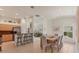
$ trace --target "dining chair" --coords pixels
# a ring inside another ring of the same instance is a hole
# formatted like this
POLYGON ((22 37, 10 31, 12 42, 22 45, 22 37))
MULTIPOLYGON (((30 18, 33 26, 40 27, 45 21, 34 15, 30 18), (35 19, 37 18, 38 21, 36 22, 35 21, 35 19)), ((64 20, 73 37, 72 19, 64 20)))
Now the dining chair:
POLYGON ((63 34, 62 36, 59 36, 56 43, 52 44, 51 45, 51 52, 54 52, 52 51, 57 50, 58 53, 61 49, 63 45, 62 38, 63 38, 63 34))
POLYGON ((40 39, 41 37, 40 45, 42 50, 43 49, 44 49, 46 53, 49 47, 50 49, 51 44, 48 44, 45 36, 41 36, 40 39))
POLYGON ((64 35, 60 36, 60 41, 59 48, 60 50, 63 46, 63 41, 62 43, 63 36, 64 35))

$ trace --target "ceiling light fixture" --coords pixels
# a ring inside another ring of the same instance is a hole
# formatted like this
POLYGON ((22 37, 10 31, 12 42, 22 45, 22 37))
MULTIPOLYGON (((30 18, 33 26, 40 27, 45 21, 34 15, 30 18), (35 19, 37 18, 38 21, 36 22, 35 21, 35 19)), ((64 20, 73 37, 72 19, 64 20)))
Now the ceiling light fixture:
POLYGON ((34 6, 29 7, 33 9, 34 9, 34 6))
POLYGON ((40 15, 38 14, 35 15, 36 17, 40 17, 40 15))
POLYGON ((19 15, 17 12, 16 15, 19 15))

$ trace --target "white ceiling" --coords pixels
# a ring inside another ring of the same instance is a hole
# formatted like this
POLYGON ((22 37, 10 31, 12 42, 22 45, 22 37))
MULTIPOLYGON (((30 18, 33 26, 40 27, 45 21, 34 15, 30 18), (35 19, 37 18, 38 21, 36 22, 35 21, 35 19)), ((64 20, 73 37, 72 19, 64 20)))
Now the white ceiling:
POLYGON ((30 6, 0 6, 0 15, 7 16, 16 17, 14 16, 18 17, 22 17, 33 16, 37 14, 41 15, 39 16, 44 16, 46 18, 53 18, 61 16, 73 16, 74 15, 75 17, 77 8, 72 6, 68 7, 70 6, 59 6, 61 7, 55 6, 35 6, 34 9, 30 8, 30 6), (2 9, 4 10, 1 10, 2 9))

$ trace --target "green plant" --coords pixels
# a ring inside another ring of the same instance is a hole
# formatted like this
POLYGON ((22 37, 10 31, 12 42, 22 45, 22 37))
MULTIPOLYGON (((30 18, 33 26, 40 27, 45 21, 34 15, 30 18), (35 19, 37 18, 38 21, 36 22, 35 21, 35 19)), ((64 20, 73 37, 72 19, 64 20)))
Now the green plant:
POLYGON ((41 32, 38 32, 34 33, 35 38, 36 37, 38 37, 42 36, 42 33, 41 32))
POLYGON ((64 35, 69 37, 72 38, 73 37, 73 33, 71 32, 64 32, 64 35))

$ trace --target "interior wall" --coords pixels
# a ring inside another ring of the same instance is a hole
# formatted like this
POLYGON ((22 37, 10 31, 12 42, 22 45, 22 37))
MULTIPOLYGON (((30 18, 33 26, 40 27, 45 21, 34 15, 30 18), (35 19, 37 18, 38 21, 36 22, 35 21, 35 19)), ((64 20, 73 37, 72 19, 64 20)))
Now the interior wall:
POLYGON ((49 12, 48 15, 50 13, 51 14, 52 17, 52 19, 46 17, 44 20, 44 27, 43 25, 44 29, 44 32, 43 30, 44 34, 53 35, 56 33, 59 33, 61 36, 62 33, 61 32, 65 30, 62 30, 63 26, 67 25, 69 26, 70 25, 73 23, 72 19, 74 19, 72 18, 76 16, 76 13, 77 7, 70 6, 66 7, 68 6, 64 7, 55 7, 55 9, 50 11, 53 11, 51 12, 52 13, 49 12), (53 30, 57 27, 61 27, 59 31, 57 32, 53 30), (71 20, 70 21, 70 19, 71 19, 71 20), (68 21, 67 22, 67 20, 68 20, 68 21), (64 22, 64 25, 63 24, 64 22))
POLYGON ((77 40, 79 44, 79 6, 77 9, 77 22, 76 20, 77 26, 77 40))
MULTIPOLYGON (((55 19, 54 26, 53 25, 54 28, 58 26, 60 27, 60 29, 58 33, 60 35, 64 35, 65 27, 66 26, 72 26, 73 28, 73 36, 72 40, 67 40, 65 41, 69 41, 73 42, 71 41, 76 42, 76 22, 75 24, 76 17, 74 16, 67 16, 69 17, 66 16, 64 17, 62 17, 55 19)), ((54 31, 53 30, 53 32, 54 32, 54 31)))
POLYGON ((63 35, 64 31, 64 27, 67 26, 72 26, 73 28, 73 36, 72 40, 69 41, 70 40, 66 40, 66 41, 73 42, 71 41, 76 42, 77 39, 76 36, 77 38, 76 33, 76 23, 75 19, 76 21, 76 16, 64 16, 62 17, 61 17, 51 20, 44 19, 43 28, 43 32, 46 36, 46 34, 49 36, 51 36, 55 34, 62 35, 63 35), (56 28, 58 27, 60 29, 57 31, 53 30, 56 28))
POLYGON ((42 34, 43 30, 43 22, 44 20, 42 16, 36 17, 35 15, 33 18, 33 32, 41 32, 42 34))
POLYGON ((28 31, 26 19, 22 18, 21 21, 21 33, 27 33, 28 31))
POLYGON ((49 19, 44 19, 43 26, 43 34, 46 35, 52 35, 52 21, 49 19))

